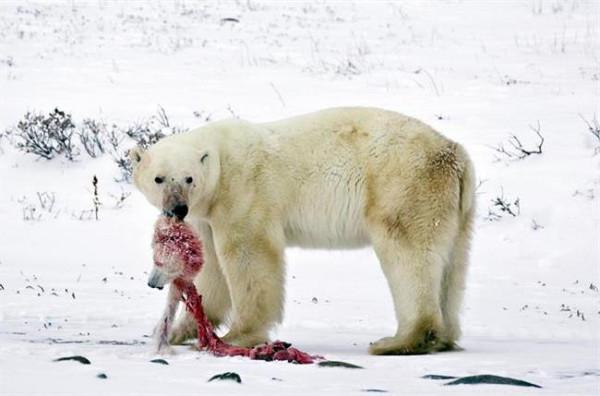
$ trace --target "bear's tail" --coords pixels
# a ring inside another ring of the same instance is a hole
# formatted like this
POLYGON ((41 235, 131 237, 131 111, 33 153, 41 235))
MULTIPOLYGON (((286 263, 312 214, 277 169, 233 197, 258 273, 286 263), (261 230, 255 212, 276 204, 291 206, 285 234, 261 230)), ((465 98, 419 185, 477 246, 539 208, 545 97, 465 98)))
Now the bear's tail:
POLYGON ((476 179, 474 168, 472 163, 465 149, 461 145, 457 145, 456 153, 458 162, 461 164, 462 171, 459 176, 460 189, 459 200, 459 209, 461 216, 461 220, 466 221, 470 220, 472 218, 475 207, 475 201, 476 179))

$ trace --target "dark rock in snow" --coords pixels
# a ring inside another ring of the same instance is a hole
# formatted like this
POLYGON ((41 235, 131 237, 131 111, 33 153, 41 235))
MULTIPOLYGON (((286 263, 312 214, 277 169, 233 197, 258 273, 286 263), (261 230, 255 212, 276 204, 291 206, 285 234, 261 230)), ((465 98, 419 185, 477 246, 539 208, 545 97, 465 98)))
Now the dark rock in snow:
POLYGON ((339 361, 323 361, 318 363, 319 368, 320 367, 338 367, 356 369, 364 369, 362 368, 364 367, 353 364, 345 362, 339 361))
POLYGON ((369 388, 368 389, 364 389, 360 390, 363 392, 376 393, 387 393, 388 391, 386 390, 374 388, 369 388))
POLYGON ((158 359, 153 359, 149 362, 165 365, 169 365, 168 361, 165 360, 160 358, 156 358, 158 359))
POLYGON ((221 380, 219 381, 227 380, 234 381, 238 383, 242 382, 241 378, 237 373, 233 372, 226 372, 224 373, 215 375, 208 380, 208 382, 210 382, 214 380, 221 380))
POLYGON ((74 361, 78 361, 79 363, 88 365, 91 364, 90 360, 83 356, 77 355, 73 356, 63 357, 53 360, 56 362, 73 360, 74 361))
POLYGON ((429 374, 421 377, 421 378, 425 379, 440 380, 444 380, 454 379, 458 378, 455 376, 439 375, 433 374, 429 374))
POLYGON ((100 379, 106 379, 108 378, 106 374, 104 373, 98 373, 96 377, 100 379))
POLYGON ((540 386, 535 384, 520 380, 507 377, 503 377, 494 375, 479 375, 463 377, 459 378, 454 381, 444 384, 447 385, 457 385, 466 384, 470 385, 481 384, 489 384, 508 385, 528 387, 543 388, 540 386))

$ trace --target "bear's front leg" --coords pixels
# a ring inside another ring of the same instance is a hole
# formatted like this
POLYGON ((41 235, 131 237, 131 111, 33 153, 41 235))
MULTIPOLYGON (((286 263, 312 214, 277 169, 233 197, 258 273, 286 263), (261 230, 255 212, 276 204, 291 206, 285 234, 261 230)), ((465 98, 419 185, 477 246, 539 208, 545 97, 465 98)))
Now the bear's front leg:
MULTIPOLYGON (((206 222, 195 222, 195 227, 203 244, 204 252, 204 265, 194 281, 195 286, 203 298, 203 308, 214 328, 218 328, 224 321, 231 308, 230 293, 224 276, 218 262, 211 228, 206 222)), ((180 344, 197 336, 197 324, 195 318, 186 310, 184 310, 175 324, 170 337, 170 344, 180 344)))
MULTIPOLYGON (((283 312, 284 296, 284 270, 283 253, 284 247, 283 238, 277 237, 283 233, 275 233, 270 229, 271 235, 254 231, 227 233, 215 235, 218 248, 219 261, 221 265, 229 287, 232 304, 232 319, 229 332, 222 338, 225 342, 244 347, 251 347, 268 341, 268 333, 274 324, 281 321, 283 312)), ((243 230, 248 228, 242 226, 230 228, 237 230, 243 230)))

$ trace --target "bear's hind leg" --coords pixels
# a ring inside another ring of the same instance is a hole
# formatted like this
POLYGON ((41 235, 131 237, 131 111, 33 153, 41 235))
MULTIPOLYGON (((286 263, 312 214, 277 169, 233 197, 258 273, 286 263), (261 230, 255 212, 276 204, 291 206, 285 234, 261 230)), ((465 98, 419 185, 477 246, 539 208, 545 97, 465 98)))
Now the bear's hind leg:
POLYGON ((461 225, 456 240, 452 249, 449 262, 444 271, 444 275, 442 285, 442 309, 445 327, 445 341, 448 349, 454 349, 459 347, 455 344, 461 335, 459 314, 463 299, 466 281, 466 276, 471 235, 471 231, 474 214, 474 209, 471 209, 466 215, 465 219, 461 225))
POLYGON ((444 324, 440 301, 441 284, 444 264, 443 258, 432 249, 419 246, 415 247, 413 243, 406 240, 401 240, 386 233, 377 237, 373 236, 373 244, 392 294, 398 326, 396 334, 391 337, 387 337, 373 343, 369 349, 370 353, 376 355, 399 354, 422 354, 445 349, 445 344, 442 339, 444 330, 444 324))

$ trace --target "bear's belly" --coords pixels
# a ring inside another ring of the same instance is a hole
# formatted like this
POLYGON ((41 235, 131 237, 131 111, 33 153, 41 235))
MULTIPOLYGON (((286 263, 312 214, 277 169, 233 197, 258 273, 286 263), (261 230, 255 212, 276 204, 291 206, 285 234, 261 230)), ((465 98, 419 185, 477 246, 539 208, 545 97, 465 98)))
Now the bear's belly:
POLYGON ((335 196, 322 192, 319 199, 308 199, 302 204, 290 209, 287 213, 284 230, 288 246, 296 246, 310 248, 361 248, 371 243, 364 223, 363 208, 360 201, 346 194, 334 194, 335 196))
POLYGON ((287 242, 287 246, 296 246, 305 248, 346 249, 360 248, 370 244, 367 234, 363 232, 338 232, 329 230, 325 230, 317 228, 307 229, 301 229, 298 227, 289 227, 285 229, 285 234, 287 242))

